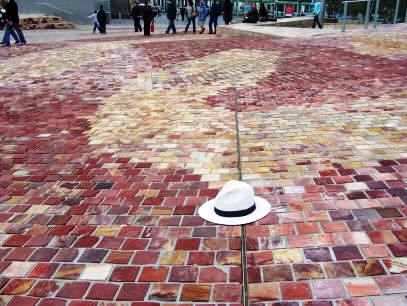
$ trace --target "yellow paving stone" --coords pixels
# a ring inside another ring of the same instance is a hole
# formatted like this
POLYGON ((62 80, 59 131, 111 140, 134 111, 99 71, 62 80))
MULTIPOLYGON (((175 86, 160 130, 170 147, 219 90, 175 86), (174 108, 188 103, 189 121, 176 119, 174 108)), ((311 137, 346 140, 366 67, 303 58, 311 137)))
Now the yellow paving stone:
POLYGON ((139 190, 139 193, 138 191, 137 196, 150 197, 155 197, 159 194, 159 190, 157 189, 141 189, 143 190, 139 190))
POLYGON ((150 215, 171 215, 173 210, 172 208, 158 207, 154 207, 151 212, 150 215))
POLYGON ((302 263, 303 261, 303 257, 300 250, 296 249, 288 249, 286 250, 277 250, 273 251, 274 261, 277 264, 298 263, 302 263))
POLYGON ((160 264, 163 265, 183 265, 187 256, 187 252, 183 251, 172 251, 168 252, 165 252, 162 256, 160 260, 160 264))
POLYGON ((116 236, 120 229, 120 226, 118 225, 99 225, 93 234, 96 236, 116 236))
POLYGON ((12 196, 10 199, 5 202, 5 204, 23 204, 24 202, 27 198, 28 197, 20 196, 12 196))
POLYGON ((45 212, 50 206, 51 205, 33 205, 25 212, 28 214, 41 214, 45 212))

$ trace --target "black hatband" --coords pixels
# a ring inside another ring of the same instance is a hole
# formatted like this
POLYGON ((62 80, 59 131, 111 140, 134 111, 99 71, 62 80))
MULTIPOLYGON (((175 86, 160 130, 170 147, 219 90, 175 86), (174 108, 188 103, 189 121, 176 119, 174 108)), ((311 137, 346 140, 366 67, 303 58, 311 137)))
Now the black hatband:
POLYGON ((220 210, 215 207, 214 210, 217 215, 224 217, 241 217, 246 216, 255 211, 256 209, 256 205, 254 202, 253 205, 250 207, 246 209, 237 211, 226 211, 220 210))

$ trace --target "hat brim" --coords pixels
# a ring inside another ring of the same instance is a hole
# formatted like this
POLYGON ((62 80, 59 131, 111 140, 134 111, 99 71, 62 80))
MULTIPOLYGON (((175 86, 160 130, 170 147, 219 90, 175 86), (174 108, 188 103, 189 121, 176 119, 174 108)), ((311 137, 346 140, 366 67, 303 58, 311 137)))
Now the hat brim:
POLYGON ((251 223, 261 219, 265 217, 271 210, 271 205, 265 198, 255 197, 255 201, 256 207, 255 211, 254 211, 248 215, 240 217, 223 217, 216 214, 214 209, 215 203, 215 199, 209 201, 205 203, 199 208, 198 212, 199 216, 207 221, 217 224, 228 225, 241 225, 251 223))

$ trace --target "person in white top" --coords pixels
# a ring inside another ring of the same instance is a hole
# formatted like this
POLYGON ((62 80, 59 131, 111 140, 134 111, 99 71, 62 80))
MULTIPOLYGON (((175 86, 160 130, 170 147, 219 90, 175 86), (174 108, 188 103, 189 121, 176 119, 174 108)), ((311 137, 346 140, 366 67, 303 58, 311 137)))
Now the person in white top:
POLYGON ((97 28, 98 29, 100 33, 99 21, 98 23, 97 15, 97 11, 95 9, 94 13, 89 16, 88 17, 88 18, 92 18, 93 22, 94 22, 93 33, 94 35, 97 28))

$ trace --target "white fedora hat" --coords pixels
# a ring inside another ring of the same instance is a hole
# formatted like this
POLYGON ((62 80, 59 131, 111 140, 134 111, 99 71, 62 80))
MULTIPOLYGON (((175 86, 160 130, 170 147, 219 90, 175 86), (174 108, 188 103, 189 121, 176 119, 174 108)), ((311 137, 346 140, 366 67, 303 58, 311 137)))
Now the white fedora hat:
POLYGON ((200 217, 213 223, 227 225, 240 225, 254 222, 266 216, 271 211, 271 205, 267 200, 254 195, 254 191, 252 186, 246 183, 232 180, 227 183, 218 194, 216 198, 205 203, 199 208, 198 213, 200 217))

